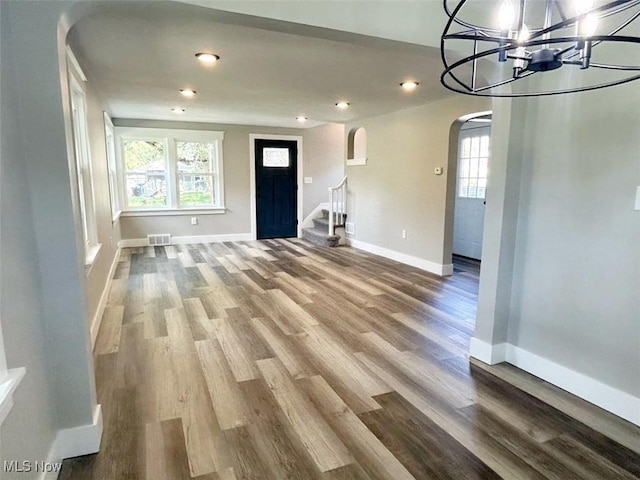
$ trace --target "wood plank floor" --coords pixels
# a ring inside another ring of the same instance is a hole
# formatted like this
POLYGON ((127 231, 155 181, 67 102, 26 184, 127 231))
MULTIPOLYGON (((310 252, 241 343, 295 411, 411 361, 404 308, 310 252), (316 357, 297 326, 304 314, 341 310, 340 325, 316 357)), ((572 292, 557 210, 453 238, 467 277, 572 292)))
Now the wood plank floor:
POLYGON ((441 278, 389 260, 348 248, 321 249, 299 239, 124 249, 117 268, 95 349, 97 390, 104 415, 104 435, 100 454, 65 460, 60 480, 302 479, 625 479, 640 478, 640 429, 509 365, 491 367, 468 360, 467 352, 474 325, 479 269, 478 263, 457 258, 453 277, 441 278))

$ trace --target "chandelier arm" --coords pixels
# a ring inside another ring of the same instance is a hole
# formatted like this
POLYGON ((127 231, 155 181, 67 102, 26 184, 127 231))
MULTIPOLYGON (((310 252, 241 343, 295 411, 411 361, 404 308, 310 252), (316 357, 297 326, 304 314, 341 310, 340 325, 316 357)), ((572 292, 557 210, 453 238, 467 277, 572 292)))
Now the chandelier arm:
MULTIPOLYGON (((449 76, 468 92, 482 91, 488 88, 494 88, 498 86, 501 86, 514 81, 519 78, 511 78, 492 84, 488 87, 482 87, 479 89, 475 89, 469 86, 461 80, 458 77, 453 71, 457 68, 471 61, 475 62, 478 59, 495 54, 501 48, 496 48, 483 52, 477 53, 469 57, 464 58, 449 65, 443 52, 443 62, 445 66, 445 70, 441 76, 441 83, 446 87, 451 89, 444 81, 445 76, 449 76)), ((527 71, 519 77, 520 79, 537 72, 527 71)), ((444 39, 443 37, 442 43, 444 43, 444 39)))
MULTIPOLYGON (((443 34, 441 38, 441 58, 443 63, 445 67, 445 71, 441 76, 441 83, 446 86, 443 78, 446 72, 450 71, 448 62, 446 56, 445 42, 446 40, 446 33, 449 29, 455 17, 450 15, 449 14, 449 19, 445 27, 443 34)), ((459 80, 455 74, 449 73, 450 76, 462 87, 468 90, 468 88, 463 82, 459 80)), ((458 12, 466 0, 463 0, 454 10, 453 15, 457 15, 458 12)), ((443 0, 444 8, 448 14, 447 0, 443 0)))
MULTIPOLYGON (((609 33, 607 36, 613 36, 620 31, 630 24, 636 19, 640 16, 640 11, 637 12, 629 19, 609 33)), ((572 45, 560 51, 559 55, 563 55, 571 50, 575 49, 572 45)), ((569 55, 566 59, 570 59, 580 54, 580 52, 576 51, 569 55)), ((597 46, 603 42, 603 40, 599 40, 592 43, 592 49, 597 46)))
MULTIPOLYGON (((567 17, 562 8, 559 2, 555 1, 559 13, 562 19, 562 21, 552 26, 548 32, 546 28, 530 29, 530 38, 550 32, 557 29, 569 26, 588 14, 602 12, 599 18, 604 18, 616 14, 640 4, 640 0, 614 0, 609 3, 572 17, 567 17)), ((488 32, 496 34, 500 34, 501 30, 499 29, 477 25, 457 18, 458 13, 468 0, 462 0, 452 12, 448 5, 448 0, 443 0, 443 4, 445 12, 451 21, 446 24, 449 25, 455 23, 466 28, 483 32, 488 32)), ((448 26, 445 31, 449 30, 448 26)))
POLYGON ((463 82, 458 79, 453 73, 451 69, 445 71, 441 76, 441 83, 447 88, 454 91, 461 92, 460 90, 450 87, 445 80, 446 78, 450 77, 458 84, 464 89, 464 93, 471 94, 475 94, 484 91, 488 89, 493 88, 507 84, 516 80, 511 78, 500 81, 490 85, 474 89, 470 87, 463 82))
MULTIPOLYGON (((501 31, 499 29, 485 28, 484 29, 480 28, 476 25, 469 23, 457 18, 457 13, 466 2, 466 0, 461 1, 456 7, 452 13, 448 6, 448 0, 443 0, 443 3, 445 12, 453 22, 464 27, 469 28, 473 30, 484 30, 489 32, 498 33, 501 31)), ((444 30, 448 30, 448 27, 444 30)))
POLYGON ((562 20, 564 21, 568 18, 564 11, 564 10, 560 2, 556 1, 554 1, 554 5, 555 5, 558 12, 562 20))
MULTIPOLYGON (((559 37, 548 39, 531 40, 522 44, 517 47, 512 44, 507 44, 507 50, 513 50, 519 47, 529 47, 542 45, 548 43, 552 44, 563 43, 575 43, 582 38, 578 36, 572 36, 570 37, 559 37)), ((598 35, 591 37, 594 41, 603 42, 629 43, 640 44, 640 37, 598 35)), ((456 67, 464 63, 498 53, 506 47, 499 46, 494 48, 466 57, 458 61, 454 64, 456 67)), ((470 40, 474 38, 456 34, 452 34, 442 37, 441 45, 443 48, 445 39, 470 40)), ((495 37, 486 37, 482 40, 498 43, 499 39, 495 37)), ((447 67, 446 57, 444 53, 444 47, 441 51, 443 62, 447 67)))
MULTIPOLYGON (((470 92, 474 92, 472 91, 474 90, 461 80, 454 74, 452 70, 451 69, 448 73, 448 74, 453 80, 467 91, 470 92)), ((441 76, 441 80, 442 82, 442 78, 441 76)))
POLYGON ((600 84, 572 89, 565 89, 557 91, 548 91, 533 93, 505 93, 507 94, 495 93, 485 94, 458 90, 450 87, 443 82, 441 83, 447 88, 458 93, 487 97, 506 98, 520 98, 529 97, 550 96, 571 93, 576 93, 595 90, 628 83, 640 79, 640 75, 631 77, 617 81, 613 81, 600 84))
POLYGON ((538 72, 530 71, 526 71, 518 77, 511 77, 507 79, 482 87, 478 88, 473 91, 477 92, 481 92, 498 87, 514 82, 522 78, 525 78, 534 74, 538 72))
POLYGON ((590 67, 610 70, 629 71, 639 71, 640 73, 640 66, 632 66, 618 65, 614 65, 594 63, 590 63, 590 67))
POLYGON ((532 39, 552 33, 554 31, 569 27, 580 20, 587 15, 600 12, 604 12, 599 18, 604 18, 616 14, 640 4, 640 0, 614 0, 614 1, 591 10, 588 12, 574 16, 555 24, 549 27, 537 30, 531 30, 530 33, 529 39, 532 39), (608 11, 610 9, 614 9, 616 10, 608 11))
POLYGON ((640 10, 633 15, 625 22, 615 29, 608 34, 610 35, 614 35, 616 34, 633 22, 633 21, 639 17, 640 17, 640 10))
MULTIPOLYGON (((614 9, 610 11, 605 12, 600 18, 605 18, 617 14, 640 4, 640 0, 626 0, 628 4, 624 3, 618 6, 614 9)), ((598 10, 597 9, 585 13, 587 14, 598 10)))

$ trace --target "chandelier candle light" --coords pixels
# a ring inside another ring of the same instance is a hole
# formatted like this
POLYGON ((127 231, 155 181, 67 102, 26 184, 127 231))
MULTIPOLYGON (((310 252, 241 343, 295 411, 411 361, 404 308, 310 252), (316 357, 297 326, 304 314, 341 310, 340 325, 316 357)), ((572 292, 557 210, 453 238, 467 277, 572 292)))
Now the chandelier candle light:
POLYGON ((635 27, 637 33, 640 14, 640 0, 617 0, 595 5, 593 0, 498 0, 493 7, 487 8, 492 3, 485 0, 460 0, 452 10, 450 0, 443 0, 445 11, 449 18, 441 39, 441 54, 445 69, 441 76, 441 83, 448 89, 464 94, 493 97, 518 97, 551 95, 592 90, 629 82, 640 79, 640 37, 631 35, 630 30, 635 27), (566 75, 554 77, 553 87, 549 87, 549 82, 535 82, 525 79, 537 73, 557 70, 565 66, 584 73, 580 75, 566 75), (607 61, 608 56, 617 59, 607 61))

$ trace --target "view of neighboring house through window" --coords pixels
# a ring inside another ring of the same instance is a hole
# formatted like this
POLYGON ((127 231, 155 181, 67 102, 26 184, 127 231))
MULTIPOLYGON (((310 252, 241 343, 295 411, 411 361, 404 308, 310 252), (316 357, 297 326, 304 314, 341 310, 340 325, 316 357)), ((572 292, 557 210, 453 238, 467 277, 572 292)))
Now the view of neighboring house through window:
POLYGON ((127 206, 135 208, 146 207, 167 207, 167 148, 163 141, 155 140, 127 139, 123 141, 127 199, 127 206))
POLYGON ((179 187, 179 206, 200 206, 215 205, 217 195, 215 191, 217 171, 217 150, 214 143, 176 141, 178 165, 179 187))
POLYGON ((222 132, 116 127, 116 133, 120 147, 121 184, 124 190, 125 209, 129 211, 195 209, 224 209, 222 158, 222 132))
POLYGON ((490 138, 489 134, 474 134, 472 129, 461 133, 460 155, 459 162, 458 196, 465 198, 477 198, 484 199, 486 193, 489 153, 489 144, 490 138))

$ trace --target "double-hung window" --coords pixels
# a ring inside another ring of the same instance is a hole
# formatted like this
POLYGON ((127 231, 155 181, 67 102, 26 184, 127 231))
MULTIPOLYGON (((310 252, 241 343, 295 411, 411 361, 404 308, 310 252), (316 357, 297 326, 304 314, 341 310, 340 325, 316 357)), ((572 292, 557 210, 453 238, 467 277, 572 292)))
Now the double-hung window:
POLYGON ((121 212, 121 206, 120 191, 118 179, 118 173, 116 157, 115 136, 115 128, 108 114, 105 112, 103 113, 105 129, 105 143, 107 159, 108 174, 110 198, 112 221, 116 221, 119 217, 121 212))
POLYGON ((124 211, 137 213, 188 210, 210 210, 219 212, 224 210, 224 194, 222 144, 224 136, 223 132, 116 127, 116 135, 119 148, 119 160, 124 211))
POLYGON ((93 263, 100 249, 100 245, 98 242, 92 173, 87 117, 86 95, 83 85, 86 80, 72 53, 68 49, 69 69, 69 89, 72 113, 72 126, 74 141, 74 149, 77 179, 77 189, 84 244, 85 266, 90 267, 93 263))

